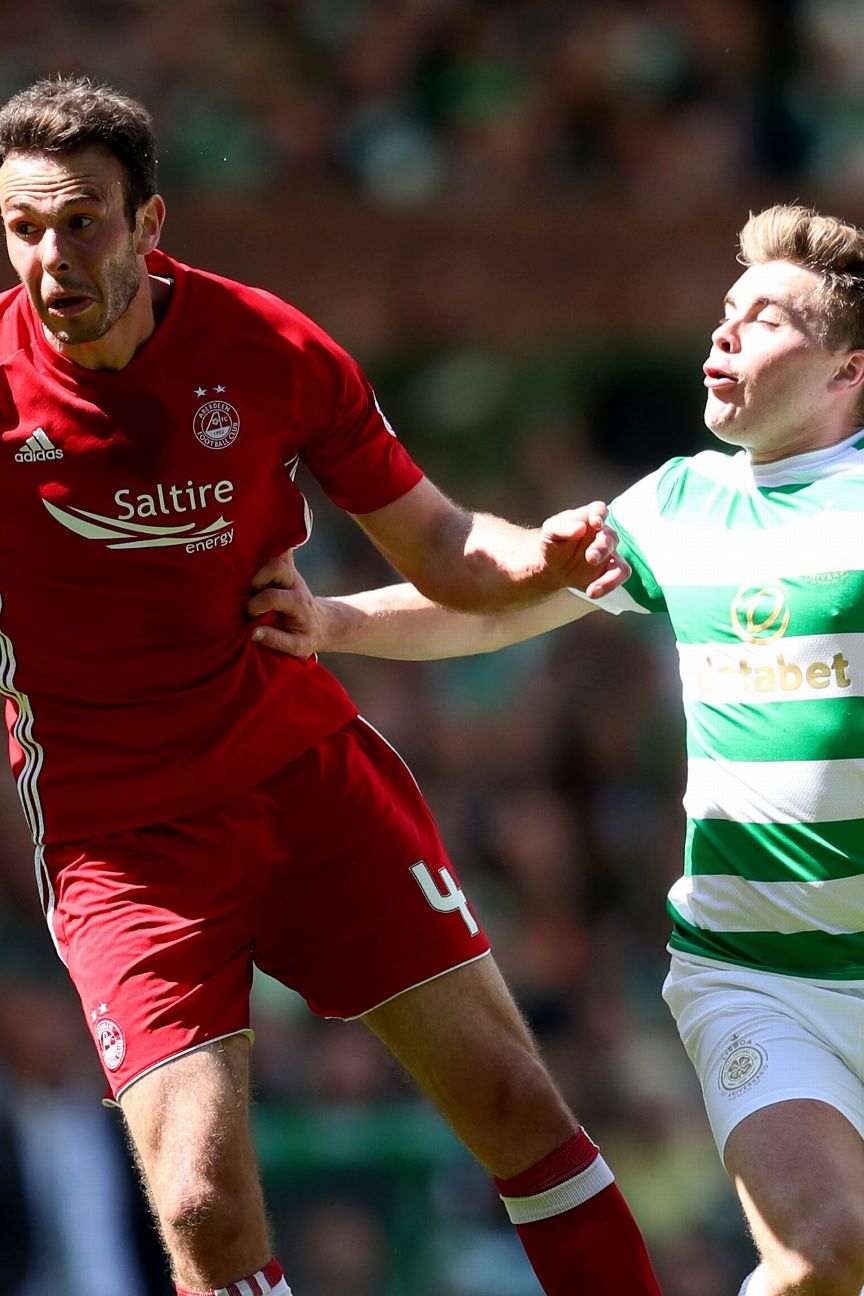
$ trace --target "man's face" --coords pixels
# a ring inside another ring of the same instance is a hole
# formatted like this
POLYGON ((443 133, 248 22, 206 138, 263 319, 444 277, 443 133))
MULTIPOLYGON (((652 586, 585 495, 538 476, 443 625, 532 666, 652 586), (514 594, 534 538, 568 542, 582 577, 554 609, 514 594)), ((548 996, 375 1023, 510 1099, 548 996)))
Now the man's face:
POLYGON ((731 288, 725 303, 724 317, 712 335, 711 352, 704 366, 706 395, 705 424, 720 440, 749 449, 755 462, 766 462, 830 445, 854 429, 846 424, 848 401, 840 408, 832 380, 847 353, 827 349, 820 341, 819 277, 813 272, 782 260, 749 267, 731 288))
POLYGON ((0 205, 9 256, 51 340, 60 351, 102 339, 122 319, 141 288, 145 274, 125 208, 124 170, 118 160, 100 148, 82 148, 66 154, 12 153, 0 168, 0 205))

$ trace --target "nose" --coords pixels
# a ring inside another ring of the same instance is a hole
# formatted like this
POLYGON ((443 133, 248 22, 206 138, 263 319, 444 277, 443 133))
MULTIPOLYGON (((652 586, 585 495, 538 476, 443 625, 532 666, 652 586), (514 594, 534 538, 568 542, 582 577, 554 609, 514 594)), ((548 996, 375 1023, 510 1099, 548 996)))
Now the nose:
POLYGON ((66 272, 71 269, 71 264, 64 241, 59 231, 47 227, 43 232, 40 244, 40 252, 43 268, 51 274, 66 272))
POLYGON ((739 349, 739 340, 735 321, 729 317, 720 321, 711 336, 712 344, 718 349, 726 353, 731 353, 739 349))

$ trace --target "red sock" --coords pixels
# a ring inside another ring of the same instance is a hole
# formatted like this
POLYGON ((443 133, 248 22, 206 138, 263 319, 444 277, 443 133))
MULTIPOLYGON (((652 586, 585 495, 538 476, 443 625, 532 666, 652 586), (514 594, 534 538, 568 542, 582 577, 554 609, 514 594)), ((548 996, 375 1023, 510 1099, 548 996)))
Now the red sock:
POLYGON ((285 1283, 283 1271, 279 1263, 274 1259, 261 1270, 243 1279, 239 1279, 225 1287, 201 1293, 191 1292, 176 1287, 177 1296, 271 1296, 284 1296, 284 1292, 290 1296, 290 1291, 285 1283))
POLYGON ((528 1170, 508 1180, 495 1179, 495 1183, 546 1296, 642 1296, 662 1296, 641 1233, 609 1170, 591 1139, 580 1129, 569 1141, 528 1170))

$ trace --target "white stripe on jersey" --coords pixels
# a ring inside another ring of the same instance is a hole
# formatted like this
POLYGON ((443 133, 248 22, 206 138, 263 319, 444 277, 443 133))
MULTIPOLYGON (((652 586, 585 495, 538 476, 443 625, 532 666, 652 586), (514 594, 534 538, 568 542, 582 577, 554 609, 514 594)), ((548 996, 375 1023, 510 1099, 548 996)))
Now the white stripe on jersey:
MULTIPOLYGON (((55 949, 62 959, 53 924, 55 896, 44 860, 44 820, 38 789, 38 779, 44 760, 44 751, 32 735, 34 720, 29 698, 14 687, 16 660, 11 640, 0 630, 0 695, 13 700, 18 716, 11 731, 24 756, 24 763, 16 781, 19 797, 36 847, 34 860, 37 889, 41 905, 55 949)), ((0 613, 4 603, 0 596, 0 613)))
POLYGON ((693 926, 717 932, 773 932, 785 934, 819 931, 831 934, 849 934, 864 930, 864 875, 815 882, 791 881, 754 882, 732 875, 698 875, 679 878, 668 893, 671 903, 684 919, 693 926))
MULTIPOLYGON (((654 535, 640 529, 638 539, 650 562, 655 580, 666 589, 681 586, 729 586, 769 584, 780 579, 859 569, 861 550, 861 514, 837 510, 826 524, 826 517, 815 519, 813 514, 806 514, 784 526, 766 529, 741 525, 727 529, 720 544, 716 520, 711 517, 701 520, 676 514, 666 518, 657 516, 653 522, 654 535)), ((621 520, 626 526, 628 519, 625 515, 621 520)))
POLYGON ((745 702, 755 704, 823 698, 864 696, 864 633, 830 635, 790 636, 767 642, 677 643, 684 702, 745 702))
POLYGON ((687 815, 693 819, 724 819, 744 823, 823 823, 856 820, 864 814, 864 759, 841 759, 829 761, 734 761, 715 758, 690 758, 684 805, 687 815))

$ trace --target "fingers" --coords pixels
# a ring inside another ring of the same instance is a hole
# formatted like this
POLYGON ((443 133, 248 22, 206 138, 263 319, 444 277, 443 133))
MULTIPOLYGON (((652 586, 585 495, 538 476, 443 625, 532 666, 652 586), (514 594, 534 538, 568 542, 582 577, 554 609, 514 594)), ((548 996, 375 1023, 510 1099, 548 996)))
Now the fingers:
POLYGON ((295 585, 296 575, 292 549, 268 561, 254 576, 251 583, 253 589, 261 589, 267 586, 276 586, 286 589, 291 589, 295 585))
POLYGON ((615 552, 607 560, 606 568, 586 587, 585 594, 592 599, 600 599, 627 580, 632 570, 629 564, 615 552))
POLYGON ((259 591, 246 602, 247 615, 259 621, 250 637, 256 644, 290 656, 303 658, 311 656, 320 649, 321 627, 317 604, 298 574, 293 588, 284 588, 273 585, 259 591))
POLYGON ((577 538, 590 529, 597 530, 604 524, 607 513, 607 506, 603 501, 597 500, 578 508, 564 510, 548 518, 543 524, 543 533, 552 539, 566 539, 577 538))
POLYGON ((263 625, 256 628, 252 636, 253 641, 260 646, 277 652, 284 655, 302 658, 312 656, 315 650, 311 642, 304 636, 292 631, 279 629, 273 626, 263 625))
POLYGON ((612 526, 601 524, 594 537, 587 546, 585 552, 585 558, 590 564, 600 566, 605 562, 615 553, 618 543, 618 534, 612 526))
POLYGON ((289 619, 300 615, 302 595, 293 590, 271 585, 261 590, 246 602, 246 610, 250 617, 258 617, 269 612, 276 612, 289 619))
POLYGON ((563 511, 547 519, 542 525, 542 535, 544 539, 554 542, 577 539, 584 535, 589 528, 584 509, 573 509, 563 511))

